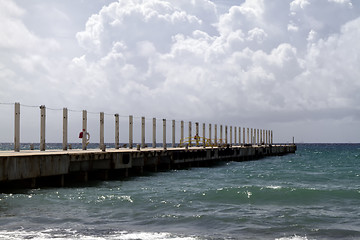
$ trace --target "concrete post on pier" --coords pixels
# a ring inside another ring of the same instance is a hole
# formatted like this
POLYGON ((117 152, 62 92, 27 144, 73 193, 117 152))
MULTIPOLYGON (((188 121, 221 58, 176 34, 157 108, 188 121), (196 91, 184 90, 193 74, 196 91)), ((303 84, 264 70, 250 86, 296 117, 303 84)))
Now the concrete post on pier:
POLYGON ((15 120, 14 125, 14 150, 15 152, 19 152, 20 150, 20 103, 17 103, 16 101, 14 109, 15 114, 14 119, 15 120))
POLYGON ((243 128, 243 145, 245 145, 245 138, 246 140, 245 135, 245 128, 243 128))
POLYGON ((265 130, 265 133, 266 145, 268 145, 268 130, 265 130))
POLYGON ((247 128, 247 144, 249 144, 249 128, 247 128))
POLYGON ((212 126, 213 125, 209 124, 209 138, 208 136, 209 140, 210 145, 211 143, 211 136, 212 138, 211 130, 212 126))
POLYGON ((229 144, 232 145, 232 139, 233 141, 232 134, 232 126, 230 126, 230 133, 229 144))
POLYGON ((195 127, 196 131, 195 135, 196 139, 195 137, 196 146, 199 146, 199 123, 197 122, 195 122, 195 127))
POLYGON ((225 143, 227 146, 228 142, 228 127, 229 126, 225 125, 225 143))
POLYGON ((271 144, 273 144, 273 131, 271 129, 271 144))
POLYGON ((104 133, 104 112, 100 112, 100 150, 105 151, 104 133))
POLYGON ((238 127, 239 141, 239 147, 241 144, 241 127, 238 127))
POLYGON ((145 117, 141 117, 141 148, 145 148, 145 117))
POLYGON ((220 125, 220 144, 223 144, 223 127, 224 126, 220 125))
POLYGON ((152 147, 155 148, 156 148, 156 118, 153 118, 153 136, 152 147))
POLYGON ((45 137, 46 121, 46 107, 43 105, 41 105, 40 108, 41 115, 41 119, 40 136, 40 151, 45 151, 45 137))
POLYGON ((203 129, 202 133, 203 141, 203 146, 205 149, 206 145, 206 135, 205 130, 206 132, 205 127, 206 129, 205 123, 203 123, 203 129))
POLYGON ((175 148, 175 120, 172 120, 172 147, 175 148))
POLYGON ((260 145, 259 130, 260 129, 256 129, 257 139, 257 145, 260 145))
POLYGON ((260 131, 260 145, 262 145, 262 129, 258 130, 260 131))
POLYGON ((67 108, 63 108, 63 139, 62 148, 65 152, 67 150, 68 140, 68 110, 67 108))
POLYGON ((87 112, 88 111, 84 110, 82 112, 82 119, 83 117, 82 125, 83 129, 82 130, 82 150, 86 150, 87 148, 87 133, 86 135, 87 131, 87 112))
POLYGON ((163 119, 163 149, 166 150, 166 119, 163 119))
POLYGON ((115 114, 114 117, 115 115, 115 149, 119 149, 120 145, 119 130, 119 114, 115 114))
POLYGON ((184 143, 183 145, 184 139, 184 122, 185 121, 181 120, 181 124, 180 139, 180 147, 183 147, 184 143))
POLYGON ((133 145, 133 117, 131 114, 129 117, 129 149, 132 149, 133 145))
POLYGON ((235 125, 234 130, 234 145, 238 144, 237 143, 237 128, 235 125))
POLYGON ((254 129, 250 128, 250 132, 251 134, 250 135, 251 137, 250 142, 252 146, 254 143, 254 139, 253 130, 254 129))
POLYGON ((217 145, 217 124, 215 124, 214 127, 214 145, 217 145))
POLYGON ((192 124, 190 120, 188 125, 190 126, 188 126, 189 128, 188 136, 189 140, 189 147, 191 147, 192 141, 192 124))

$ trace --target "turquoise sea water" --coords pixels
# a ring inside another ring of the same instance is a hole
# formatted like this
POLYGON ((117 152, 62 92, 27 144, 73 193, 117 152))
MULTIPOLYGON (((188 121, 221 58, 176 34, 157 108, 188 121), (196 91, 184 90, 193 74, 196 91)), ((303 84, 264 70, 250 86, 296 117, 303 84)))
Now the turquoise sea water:
POLYGON ((147 173, 142 176, 130 178, 124 181, 100 181, 63 188, 49 188, 26 190, 17 190, 10 193, 0 193, 0 239, 186 239, 350 239, 360 239, 360 144, 300 144, 296 153, 278 157, 270 157, 255 161, 243 162, 226 162, 213 167, 153 173, 147 173))

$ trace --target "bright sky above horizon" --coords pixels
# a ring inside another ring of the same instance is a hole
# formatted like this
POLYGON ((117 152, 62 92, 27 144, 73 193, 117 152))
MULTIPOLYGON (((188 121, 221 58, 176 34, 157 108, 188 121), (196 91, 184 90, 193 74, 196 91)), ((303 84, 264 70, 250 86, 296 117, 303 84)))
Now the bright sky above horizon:
MULTIPOLYGON (((348 0, 212 0, 94 0, 90 1, 80 0, 0 0, 0 103, 11 103, 18 102, 29 105, 45 105, 51 108, 67 107, 71 109, 141 116, 232 125, 274 130, 274 142, 291 142, 294 135, 296 142, 360 142, 360 1, 348 0)), ((0 142, 13 141, 13 108, 0 104, 0 142)), ((22 129, 30 128, 34 123, 38 129, 38 119, 34 121, 22 120, 22 129)), ((23 132, 22 139, 27 142, 31 133, 23 132)), ((51 141, 51 132, 56 130, 50 130, 46 136, 51 141)))

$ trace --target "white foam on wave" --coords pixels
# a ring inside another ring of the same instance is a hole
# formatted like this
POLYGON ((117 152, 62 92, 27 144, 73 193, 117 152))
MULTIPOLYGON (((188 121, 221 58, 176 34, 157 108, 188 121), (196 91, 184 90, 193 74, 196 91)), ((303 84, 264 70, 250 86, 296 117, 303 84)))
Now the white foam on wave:
MULTIPOLYGON (((277 238, 274 240, 311 240, 309 239, 305 236, 306 237, 303 237, 295 235, 293 236, 287 237, 277 238)), ((316 239, 311 239, 314 240, 316 239)))
POLYGON ((186 236, 179 236, 172 234, 164 232, 129 232, 125 231, 113 232, 106 235, 98 236, 90 235, 86 235, 70 229, 51 229, 40 231, 28 231, 20 229, 22 230, 6 231, 4 230, 0 231, 0 239, 17 240, 27 239, 38 240, 46 240, 50 239, 65 240, 78 240, 76 239, 93 240, 140 240, 144 239, 149 240, 195 240, 198 238, 186 236))

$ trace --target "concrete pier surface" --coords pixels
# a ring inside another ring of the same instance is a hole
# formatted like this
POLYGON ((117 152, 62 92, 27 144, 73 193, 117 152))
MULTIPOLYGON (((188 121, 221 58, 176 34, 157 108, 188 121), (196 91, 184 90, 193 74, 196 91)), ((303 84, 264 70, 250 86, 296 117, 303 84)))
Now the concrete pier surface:
POLYGON ((77 150, 49 150, 45 151, 33 150, 24 150, 20 152, 8 151, 0 151, 0 189, 15 186, 15 187, 30 188, 41 186, 60 186, 60 187, 79 182, 85 182, 89 179, 96 179, 105 180, 115 178, 120 178, 135 174, 136 175, 141 174, 145 171, 152 171, 177 169, 201 166, 207 166, 224 161, 243 161, 260 159, 269 156, 282 155, 296 152, 296 145, 291 145, 261 145, 210 147, 168 148, 144 148, 132 149, 126 148, 101 150, 99 149, 77 150))

